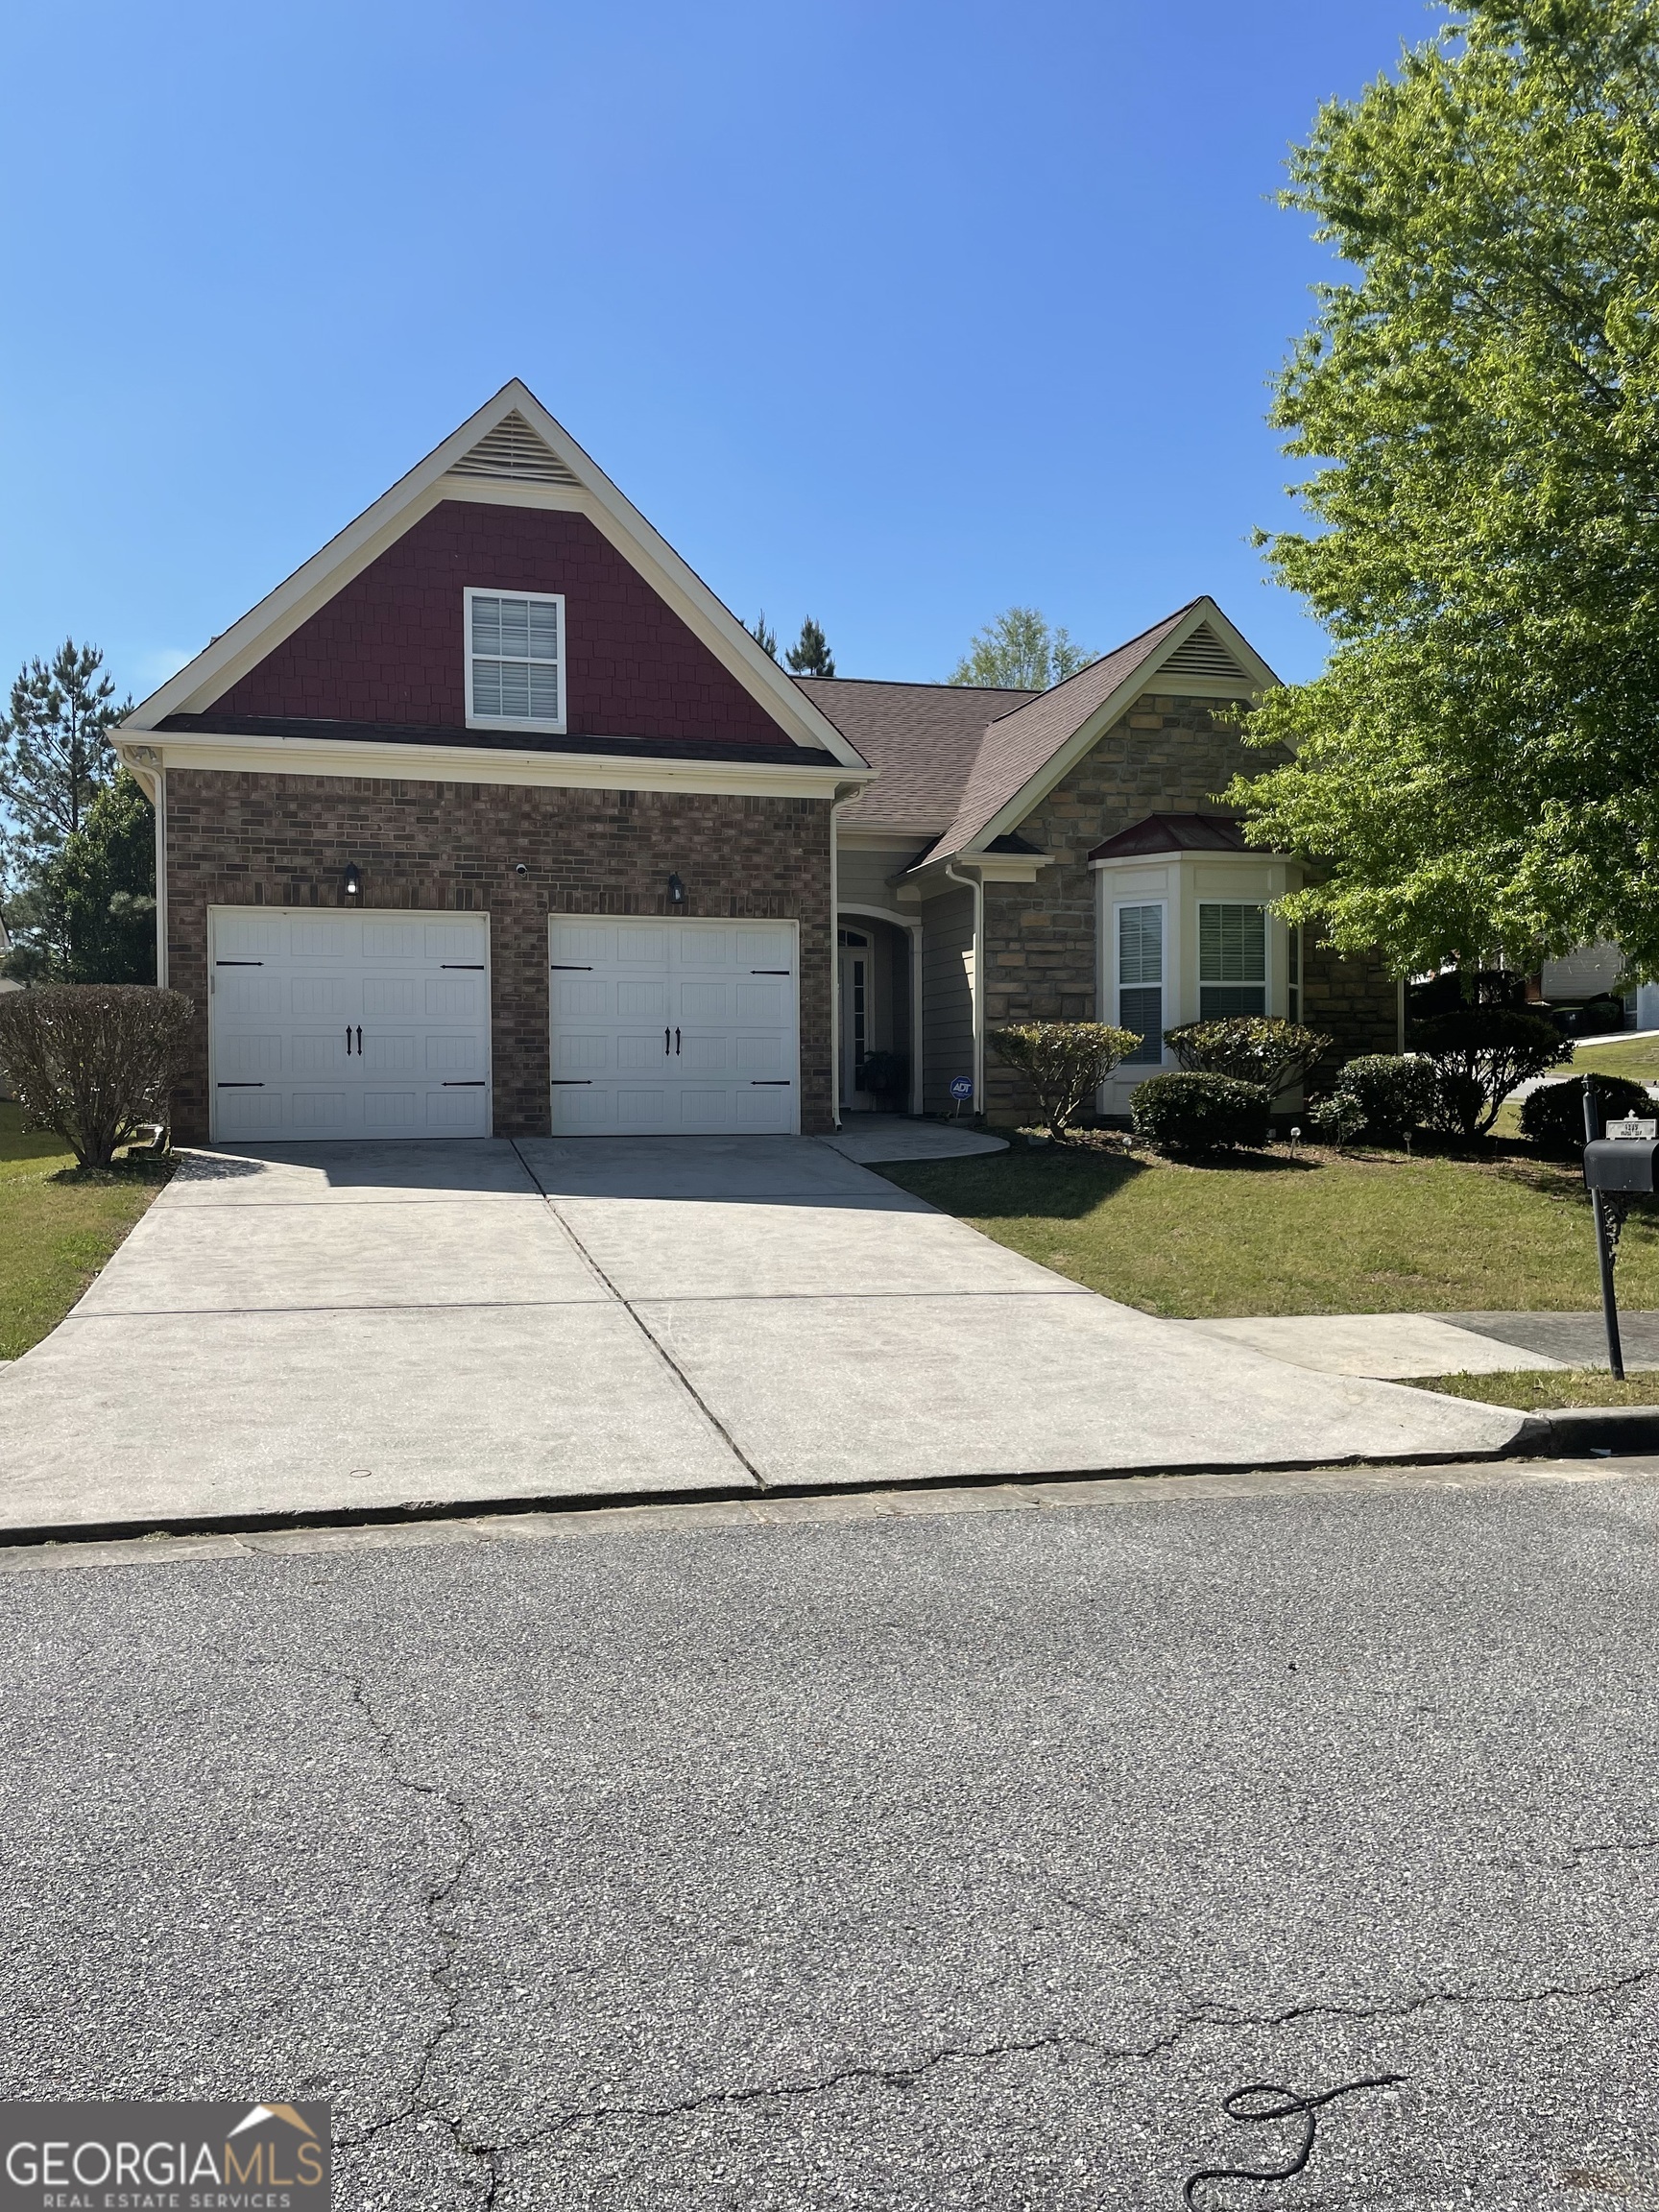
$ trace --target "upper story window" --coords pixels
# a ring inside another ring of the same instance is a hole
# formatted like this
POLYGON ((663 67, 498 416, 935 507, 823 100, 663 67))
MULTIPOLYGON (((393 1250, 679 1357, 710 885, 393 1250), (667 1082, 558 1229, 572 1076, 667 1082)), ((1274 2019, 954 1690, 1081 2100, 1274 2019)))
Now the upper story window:
POLYGON ((467 721, 469 728, 517 729, 528 732, 563 733, 566 725, 563 671, 565 603, 563 595, 497 593, 469 589, 465 594, 467 634, 467 721))
POLYGON ((1266 1011, 1266 913, 1260 904, 1200 902, 1198 907, 1199 934, 1199 1019, 1206 1021, 1232 1016, 1263 1015, 1266 1011))

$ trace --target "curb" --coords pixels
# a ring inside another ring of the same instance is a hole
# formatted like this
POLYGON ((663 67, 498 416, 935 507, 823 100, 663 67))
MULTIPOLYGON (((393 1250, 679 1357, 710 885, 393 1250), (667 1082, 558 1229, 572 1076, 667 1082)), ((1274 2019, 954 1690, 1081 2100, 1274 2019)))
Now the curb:
POLYGON ((1571 1456, 1595 1451, 1622 1455, 1659 1452, 1659 1406, 1591 1408, 1570 1408, 1527 1415, 1523 1429, 1503 1456, 1571 1456))
POLYGON ((1527 1416, 1511 1442, 1490 1450, 1249 1462, 1233 1459, 942 1475, 896 1479, 891 1476, 830 1484, 807 1482, 697 1487, 672 1491, 525 1494, 343 1506, 210 1513, 162 1513, 98 1521, 0 1526, 0 1551, 140 1540, 147 1537, 237 1536, 432 1523, 519 1514, 561 1515, 649 1506, 707 1505, 940 1490, 976 1490, 1039 1483, 1057 1485, 1239 1474, 1312 1474, 1440 1466, 1499 1466, 1512 1458, 1582 1455, 1598 1447, 1623 1453, 1659 1452, 1659 1407, 1527 1416), (1594 1432, 1581 1435, 1575 1423, 1594 1424, 1594 1432))

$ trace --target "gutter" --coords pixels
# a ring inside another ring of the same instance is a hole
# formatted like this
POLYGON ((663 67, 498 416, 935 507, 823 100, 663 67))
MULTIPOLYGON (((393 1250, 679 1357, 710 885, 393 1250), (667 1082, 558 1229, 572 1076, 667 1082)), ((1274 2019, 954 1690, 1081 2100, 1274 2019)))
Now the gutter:
POLYGON ((958 875, 950 860, 944 862, 944 874, 950 880, 972 890, 974 897, 974 958, 971 1003, 974 1054, 974 1112, 976 1116, 984 1114, 984 1041, 983 1010, 984 902, 982 875, 970 878, 958 875))
POLYGON ((831 1042, 830 1069, 832 1128, 838 1131, 842 1125, 840 1102, 841 1047, 839 930, 838 817, 840 810, 861 795, 865 785, 858 782, 844 790, 838 782, 830 805, 830 942, 831 1042))

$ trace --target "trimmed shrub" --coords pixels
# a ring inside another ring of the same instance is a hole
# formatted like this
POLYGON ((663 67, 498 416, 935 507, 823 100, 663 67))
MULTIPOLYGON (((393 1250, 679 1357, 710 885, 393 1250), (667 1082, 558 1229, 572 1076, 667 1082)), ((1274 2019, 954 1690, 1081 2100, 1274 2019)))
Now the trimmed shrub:
POLYGON ((1347 1062, 1336 1079, 1332 1097, 1349 1101, 1354 1112, 1344 1120, 1350 1131, 1363 1127, 1377 1143, 1395 1143, 1428 1121, 1435 1108, 1437 1084, 1435 1064, 1421 1055, 1362 1055, 1347 1062))
POLYGON ((93 985, 46 986, 0 997, 0 1065, 22 1109, 27 1129, 54 1131, 68 1143, 82 1166, 107 1167, 116 1149, 148 1124, 168 1124, 170 1093, 182 1071, 194 1003, 184 995, 145 985, 93 985))
POLYGON ((1150 1077, 1137 1088, 1130 1102, 1135 1137, 1169 1152, 1200 1152, 1238 1148, 1262 1149, 1270 1141, 1271 1095, 1264 1085, 1215 1073, 1171 1072, 1150 1077))
POLYGON ((1334 1041, 1326 1034, 1282 1019, 1259 1016, 1239 1016, 1186 1024, 1165 1033, 1165 1043, 1174 1051, 1184 1070, 1223 1075, 1267 1088, 1271 1099, 1297 1085, 1334 1041))
POLYGON ((990 1031, 989 1042, 1000 1060, 1024 1074, 1037 1094, 1045 1123, 1056 1142, 1065 1142, 1067 1127, 1091 1100, 1110 1070, 1142 1043, 1140 1035, 1101 1022, 1035 1022, 990 1031))
MULTIPOLYGON (((1540 1086, 1521 1102, 1520 1122, 1523 1135, 1552 1155, 1574 1157, 1581 1154, 1584 1142, 1582 1079, 1571 1078, 1540 1086)), ((1653 1097, 1641 1083, 1617 1076, 1599 1074, 1595 1083, 1599 1119, 1631 1117, 1651 1118, 1657 1111, 1653 1097)))
POLYGON ((1366 1117, 1358 1101, 1350 1094, 1339 1089, 1309 1110, 1309 1119, 1339 1152, 1367 1127, 1366 1117))
POLYGON ((1470 1005, 1423 1022, 1416 1037, 1417 1048, 1433 1062, 1436 1071, 1436 1094, 1429 1125, 1450 1136, 1472 1140, 1488 1134, 1503 1102, 1517 1085, 1572 1057, 1573 1048, 1546 1017, 1509 1007, 1470 1005))

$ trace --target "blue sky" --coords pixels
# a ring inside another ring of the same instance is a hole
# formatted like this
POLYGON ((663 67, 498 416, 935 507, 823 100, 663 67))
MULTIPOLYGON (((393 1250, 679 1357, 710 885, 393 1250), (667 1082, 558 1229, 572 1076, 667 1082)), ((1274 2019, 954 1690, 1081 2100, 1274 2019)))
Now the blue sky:
POLYGON ((1022 601, 1103 650, 1201 590, 1212 590, 1286 677, 1314 672, 1321 634, 1263 573, 1248 533, 1284 519, 1286 466, 1262 420, 1267 388, 1325 264, 1298 218, 1271 205, 1285 153, 1325 95, 1355 92, 1441 18, 1419 0, 829 0, 491 4, 70 5, 8 10, 0 35, 9 112, 0 153, 7 344, 0 351, 0 678, 69 632, 103 644, 118 683, 141 693, 255 601, 513 374, 520 373, 727 602, 792 637, 805 612, 825 624, 842 674, 942 678, 984 620, 1022 601))

